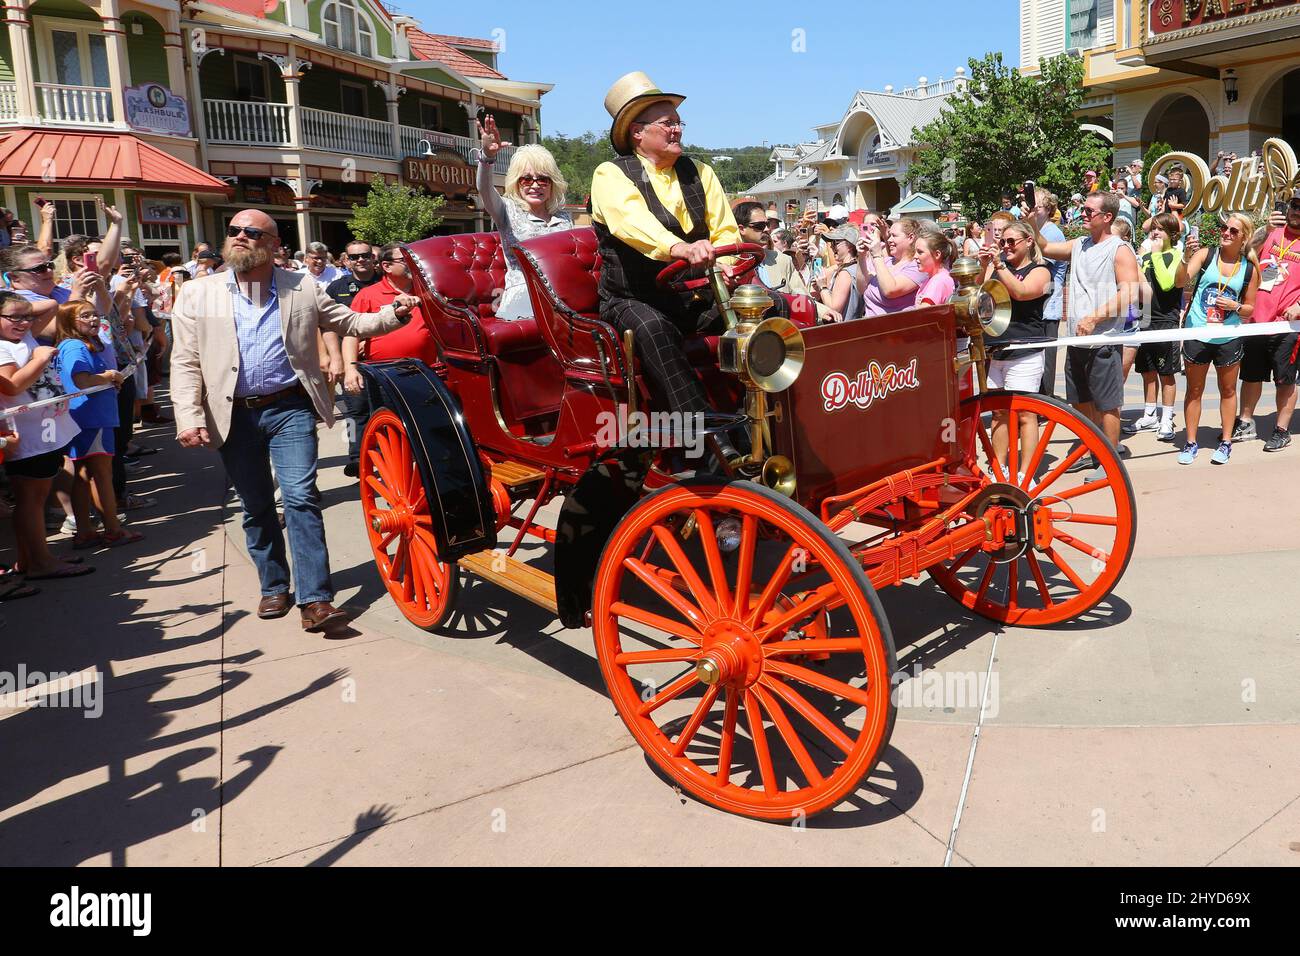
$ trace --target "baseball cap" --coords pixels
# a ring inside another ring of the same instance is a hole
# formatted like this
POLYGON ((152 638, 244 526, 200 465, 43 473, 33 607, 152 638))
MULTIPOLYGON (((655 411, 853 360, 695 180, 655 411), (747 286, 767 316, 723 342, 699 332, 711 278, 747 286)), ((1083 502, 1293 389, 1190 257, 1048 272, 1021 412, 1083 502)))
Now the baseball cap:
POLYGON ((842 222, 848 218, 849 212, 846 206, 842 204, 834 204, 826 212, 826 219, 842 222))
POLYGON ((827 241, 831 242, 840 241, 845 241, 851 244, 856 245, 859 239, 860 234, 858 229, 854 225, 844 224, 828 232, 825 237, 827 241))

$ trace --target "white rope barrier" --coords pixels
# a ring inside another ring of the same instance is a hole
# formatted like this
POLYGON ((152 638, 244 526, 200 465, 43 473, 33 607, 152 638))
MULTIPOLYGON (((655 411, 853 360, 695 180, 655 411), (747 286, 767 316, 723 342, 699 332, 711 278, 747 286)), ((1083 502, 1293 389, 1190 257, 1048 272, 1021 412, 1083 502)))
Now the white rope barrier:
MULTIPOLYGON (((24 404, 0 409, 0 418, 6 419, 8 431, 16 431, 15 417, 22 413, 43 408, 67 404, 76 398, 118 387, 110 382, 90 388, 24 404)), ((143 358, 138 358, 120 371, 124 379, 130 377, 138 366, 143 362, 143 358)), ((0 449, 4 449, 11 440, 0 436, 0 449)))
POLYGON ((1260 323, 1243 323, 1238 325, 1210 324, 1200 327, 1186 327, 1174 329, 1136 329, 1129 331, 1112 330, 1106 333, 1082 336, 1065 336, 1057 338, 1024 339, 1007 344, 992 341, 993 346, 1006 351, 1035 349, 1050 347, 1113 345, 1134 346, 1144 344, 1178 342, 1194 340, 1207 341, 1300 332, 1300 320, 1260 323))

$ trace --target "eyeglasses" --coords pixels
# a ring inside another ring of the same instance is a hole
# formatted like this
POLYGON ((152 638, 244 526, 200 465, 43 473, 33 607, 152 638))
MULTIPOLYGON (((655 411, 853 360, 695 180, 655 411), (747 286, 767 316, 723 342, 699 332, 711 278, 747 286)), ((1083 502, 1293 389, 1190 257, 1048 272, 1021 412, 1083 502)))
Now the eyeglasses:
POLYGON ((766 220, 759 222, 752 222, 744 224, 745 228, 746 228, 758 231, 766 231, 771 228, 771 224, 766 220))
POLYGON ((648 126, 659 126, 667 131, 678 130, 684 130, 686 126, 685 122, 681 120, 674 121, 662 120, 657 120, 650 122, 639 122, 639 125, 648 126))
POLYGON ((34 274, 41 273, 49 273, 53 268, 53 262, 48 261, 39 265, 31 267, 10 269, 11 272, 21 272, 34 274))
POLYGON ((1240 235, 1244 232, 1240 227, 1228 226, 1221 231, 1226 235, 1240 235))
POLYGON ((1082 217, 1088 219, 1092 218, 1095 215, 1103 215, 1105 214, 1103 210, 1093 209, 1092 207, 1082 206, 1080 212, 1082 217))
POLYGON ((362 260, 373 259, 375 258, 373 252, 368 251, 361 253, 347 253, 348 258, 355 260, 362 260))
POLYGON ((269 234, 268 231, 253 227, 229 225, 226 229, 226 234, 228 238, 236 238, 242 233, 252 240, 257 241, 269 234))
POLYGON ((525 186, 535 184, 548 186, 552 185, 552 179, 548 176, 525 175, 518 178, 518 183, 525 186))
POLYGON ((1026 238, 1024 237, 1002 237, 999 241, 1002 246, 1007 247, 1013 247, 1026 238))
POLYGON ((0 316, 12 323, 17 324, 30 324, 34 319, 30 313, 19 315, 13 315, 0 313, 0 316))

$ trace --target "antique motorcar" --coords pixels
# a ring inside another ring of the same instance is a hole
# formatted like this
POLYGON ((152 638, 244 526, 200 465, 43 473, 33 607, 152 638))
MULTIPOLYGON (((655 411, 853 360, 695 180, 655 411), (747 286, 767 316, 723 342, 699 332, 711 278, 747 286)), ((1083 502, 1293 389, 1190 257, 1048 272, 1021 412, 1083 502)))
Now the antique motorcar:
POLYGON ((763 251, 750 245, 721 250, 737 258, 698 277, 669 266, 660 281, 716 298, 727 328, 688 341, 688 354, 717 412, 687 427, 656 417, 631 344, 598 317, 599 255, 593 230, 575 229, 528 240, 514 250, 528 283, 534 317, 502 322, 491 311, 506 265, 495 233, 436 237, 414 243, 406 250, 438 359, 377 361, 363 367, 374 411, 361 440, 361 503, 378 573, 401 613, 418 628, 455 630, 462 578, 471 575, 554 612, 567 627, 590 627, 607 692, 630 732, 664 774, 685 792, 731 813, 787 821, 833 807, 854 792, 880 759, 894 724, 895 645, 877 591, 925 575, 967 610, 1002 625, 1051 626, 1087 614, 1108 596, 1128 564, 1135 537, 1135 498, 1123 464, 1097 427, 1051 397, 976 389, 984 363, 983 334, 1006 309, 1000 287, 981 287, 973 260, 953 267, 963 287, 949 304, 834 325, 763 317, 771 299, 746 279, 763 251), (726 430, 746 447, 740 459, 719 457, 716 437, 726 430))

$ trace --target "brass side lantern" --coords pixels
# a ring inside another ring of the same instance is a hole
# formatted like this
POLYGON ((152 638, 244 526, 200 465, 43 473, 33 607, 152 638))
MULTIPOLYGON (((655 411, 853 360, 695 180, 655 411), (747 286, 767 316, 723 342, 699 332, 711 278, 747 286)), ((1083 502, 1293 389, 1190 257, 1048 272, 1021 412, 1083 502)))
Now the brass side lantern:
POLYGON ((1002 282, 993 279, 979 283, 985 269, 975 257, 963 256, 955 261, 949 272, 957 284, 957 289, 949 300, 954 308, 960 328, 970 339, 970 359, 977 369, 981 391, 987 391, 988 356, 983 337, 997 337, 1004 333, 1009 326, 1011 315, 1011 296, 1002 282))
POLYGON ((741 463, 741 467, 759 477, 763 483, 784 494, 792 495, 794 490, 794 464, 783 456, 768 456, 766 451, 771 445, 767 422, 766 393, 784 391, 796 381, 804 365, 805 343, 798 326, 783 317, 762 318, 774 300, 760 285, 747 284, 739 287, 728 297, 726 308, 735 313, 736 321, 718 340, 719 369, 738 375, 746 389, 746 412, 751 441, 751 455, 741 463))

